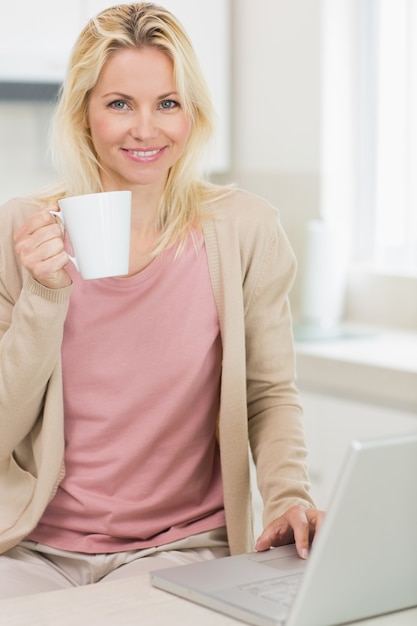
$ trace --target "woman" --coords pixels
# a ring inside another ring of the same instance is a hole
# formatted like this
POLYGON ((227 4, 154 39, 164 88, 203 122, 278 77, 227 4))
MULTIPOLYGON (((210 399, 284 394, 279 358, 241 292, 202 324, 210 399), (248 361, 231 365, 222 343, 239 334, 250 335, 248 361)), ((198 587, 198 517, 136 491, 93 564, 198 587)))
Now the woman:
POLYGON ((1 598, 99 581, 178 563, 253 550, 248 443, 255 462, 264 505, 264 531, 255 544, 258 550, 295 541, 299 555, 304 559, 322 518, 309 496, 300 405, 294 383, 294 355, 288 297, 295 270, 295 259, 272 206, 246 192, 213 186, 200 179, 198 165, 212 131, 212 105, 189 40, 179 22, 166 10, 148 3, 110 7, 89 22, 76 42, 55 117, 54 152, 63 184, 35 199, 14 199, 0 209, 0 336, 1 340, 0 415, 0 592, 1 598), (62 196, 123 189, 132 190, 132 226, 129 276, 84 282, 68 258, 68 243, 51 211, 62 196))

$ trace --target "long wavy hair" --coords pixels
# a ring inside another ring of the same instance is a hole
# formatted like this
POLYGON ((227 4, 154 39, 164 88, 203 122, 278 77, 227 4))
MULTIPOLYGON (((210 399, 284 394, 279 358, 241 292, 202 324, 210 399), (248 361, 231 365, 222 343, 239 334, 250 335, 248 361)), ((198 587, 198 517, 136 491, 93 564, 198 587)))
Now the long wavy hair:
POLYGON ((190 39, 178 19, 165 8, 152 3, 140 3, 116 5, 101 12, 90 20, 81 32, 73 48, 66 76, 61 88, 52 127, 51 144, 53 162, 63 182, 60 186, 49 190, 47 196, 51 203, 63 196, 98 192, 103 190, 100 174, 100 166, 88 126, 87 120, 90 92, 97 82, 102 68, 111 55, 120 49, 154 47, 163 52, 172 62, 175 82, 182 106, 191 121, 191 128, 187 144, 180 158, 171 168, 160 204, 156 226, 160 236, 155 253, 184 238, 192 225, 198 224, 208 202, 226 193, 229 188, 212 185, 204 178, 203 165, 213 133, 214 112, 211 98, 190 39))

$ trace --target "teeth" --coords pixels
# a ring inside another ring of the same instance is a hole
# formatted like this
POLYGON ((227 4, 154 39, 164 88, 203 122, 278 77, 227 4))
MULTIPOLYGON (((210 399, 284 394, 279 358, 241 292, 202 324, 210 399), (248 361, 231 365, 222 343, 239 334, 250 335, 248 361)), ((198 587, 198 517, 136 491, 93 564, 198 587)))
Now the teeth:
POLYGON ((131 154, 132 154, 139 157, 147 157, 156 155, 159 151, 158 149, 154 149, 156 150, 148 151, 140 151, 130 150, 131 154))

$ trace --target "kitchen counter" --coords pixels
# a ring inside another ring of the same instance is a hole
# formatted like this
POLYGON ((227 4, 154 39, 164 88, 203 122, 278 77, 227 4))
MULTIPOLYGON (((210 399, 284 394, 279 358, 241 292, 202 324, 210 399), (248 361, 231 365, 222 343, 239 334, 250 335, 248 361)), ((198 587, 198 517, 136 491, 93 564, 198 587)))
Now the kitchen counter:
POLYGON ((385 329, 344 326, 329 333, 320 332, 313 333, 308 329, 295 326, 294 330, 296 342, 298 384, 300 388, 330 395, 346 397, 357 400, 417 413, 417 332, 404 332, 385 329))

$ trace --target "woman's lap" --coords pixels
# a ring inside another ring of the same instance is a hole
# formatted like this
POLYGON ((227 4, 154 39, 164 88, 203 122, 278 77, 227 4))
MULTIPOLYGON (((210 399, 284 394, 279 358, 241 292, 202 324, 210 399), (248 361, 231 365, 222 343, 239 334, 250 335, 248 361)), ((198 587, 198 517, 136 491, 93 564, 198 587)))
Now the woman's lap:
POLYGON ((214 531, 193 537, 172 544, 154 549, 105 554, 86 554, 59 550, 27 540, 0 556, 0 599, 62 589, 134 576, 148 573, 153 569, 159 569, 229 555, 227 544, 214 531))

